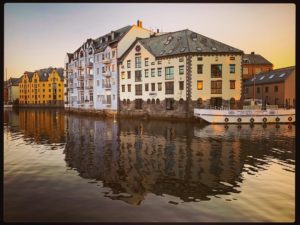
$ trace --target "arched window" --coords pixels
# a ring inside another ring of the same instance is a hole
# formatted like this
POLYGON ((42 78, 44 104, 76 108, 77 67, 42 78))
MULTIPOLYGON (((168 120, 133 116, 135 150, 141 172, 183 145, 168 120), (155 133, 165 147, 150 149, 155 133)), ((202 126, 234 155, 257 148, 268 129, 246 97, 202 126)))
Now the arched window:
POLYGON ((152 104, 155 104, 155 99, 153 97, 152 102, 152 104))
POLYGON ((157 97, 156 102, 156 104, 160 104, 160 101, 157 97))

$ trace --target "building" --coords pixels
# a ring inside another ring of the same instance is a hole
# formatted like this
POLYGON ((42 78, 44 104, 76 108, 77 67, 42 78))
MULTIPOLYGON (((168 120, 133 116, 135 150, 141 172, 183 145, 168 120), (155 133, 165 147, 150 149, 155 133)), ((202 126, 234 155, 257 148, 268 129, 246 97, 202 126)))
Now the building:
POLYGON ((239 102, 241 95, 242 59, 242 51, 194 32, 187 29, 142 39, 137 39, 125 53, 120 58, 119 72, 120 70, 119 94, 120 104, 119 106, 120 114, 127 115, 145 115, 163 117, 173 117, 192 118, 194 107, 216 107, 227 106, 236 107, 239 102))
POLYGON ((280 107, 295 107, 295 66, 290 67, 282 68, 266 72, 262 72, 256 75, 256 77, 246 81, 245 84, 245 98, 262 99, 266 104, 273 105, 277 105, 280 107))
POLYGON ((7 103, 10 104, 15 103, 19 101, 19 83, 20 79, 18 78, 11 78, 5 82, 5 84, 7 91, 7 103))
POLYGON ((20 105, 39 106, 64 106, 64 85, 63 68, 51 68, 41 69, 34 72, 25 72, 23 76, 20 79, 19 87, 20 91, 20 102, 19 100, 20 105))
POLYGON ((243 57, 243 80, 252 79, 254 75, 259 73, 262 72, 269 71, 273 69, 273 64, 266 59, 262 56, 258 54, 255 54, 255 52, 251 52, 251 54, 244 54, 243 57))
POLYGON ((67 78, 65 84, 67 88, 65 95, 65 107, 72 110, 104 111, 108 113, 116 113, 118 104, 117 93, 118 85, 118 73, 117 62, 118 57, 124 53, 127 49, 135 40, 138 37, 144 38, 150 36, 151 31, 147 30, 142 27, 142 22, 138 21, 137 25, 127 26, 111 32, 96 39, 89 39, 73 53, 67 53, 65 61, 66 73, 67 78))

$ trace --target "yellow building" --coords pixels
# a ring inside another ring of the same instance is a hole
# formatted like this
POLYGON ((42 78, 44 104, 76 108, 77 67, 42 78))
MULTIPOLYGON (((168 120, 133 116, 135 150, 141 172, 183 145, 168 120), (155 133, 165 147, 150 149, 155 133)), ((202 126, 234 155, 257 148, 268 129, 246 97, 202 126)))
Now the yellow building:
POLYGON ((20 105, 28 105, 51 106, 64 106, 64 85, 63 68, 50 68, 45 69, 41 69, 34 72, 25 72, 21 79, 19 84, 20 96, 20 105))

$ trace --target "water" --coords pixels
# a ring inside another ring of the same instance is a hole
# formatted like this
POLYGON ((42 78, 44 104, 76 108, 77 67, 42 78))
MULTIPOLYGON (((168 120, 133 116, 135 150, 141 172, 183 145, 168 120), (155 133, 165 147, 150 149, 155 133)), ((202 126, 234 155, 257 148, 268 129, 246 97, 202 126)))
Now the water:
POLYGON ((56 222, 60 221, 79 222, 196 222, 293 222, 295 218, 295 125, 242 126, 204 125, 178 122, 129 120, 114 121, 76 115, 68 115, 62 110, 33 110, 27 109, 15 111, 8 110, 4 111, 4 220, 9 222, 14 221, 56 222))

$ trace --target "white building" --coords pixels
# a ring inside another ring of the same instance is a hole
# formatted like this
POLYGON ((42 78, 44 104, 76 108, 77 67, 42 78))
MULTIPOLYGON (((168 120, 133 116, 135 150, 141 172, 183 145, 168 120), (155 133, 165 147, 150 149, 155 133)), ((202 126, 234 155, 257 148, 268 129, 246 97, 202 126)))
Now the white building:
POLYGON ((215 107, 228 106, 231 102, 231 107, 235 107, 239 101, 241 96, 242 57, 243 53, 242 51, 189 30, 183 30, 175 32, 152 36, 149 38, 137 39, 125 53, 120 58, 120 63, 119 67, 120 75, 119 89, 120 107, 120 113, 126 115, 141 115, 160 116, 181 117, 188 118, 192 116, 194 107, 206 107, 211 106, 215 107))
POLYGON ((140 20, 137 25, 127 26, 109 33, 96 39, 89 39, 72 54, 68 53, 65 60, 66 75, 67 79, 65 84, 66 88, 65 99, 65 107, 74 110, 102 111, 116 113, 118 104, 117 92, 118 88, 118 75, 117 60, 118 56, 123 54, 136 39, 138 37, 144 38, 150 36, 151 31, 143 28, 140 20))

